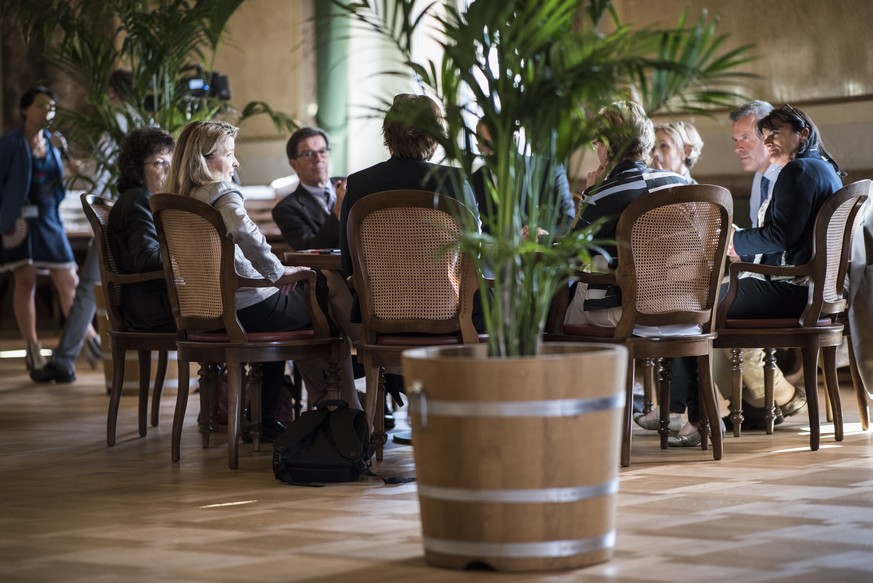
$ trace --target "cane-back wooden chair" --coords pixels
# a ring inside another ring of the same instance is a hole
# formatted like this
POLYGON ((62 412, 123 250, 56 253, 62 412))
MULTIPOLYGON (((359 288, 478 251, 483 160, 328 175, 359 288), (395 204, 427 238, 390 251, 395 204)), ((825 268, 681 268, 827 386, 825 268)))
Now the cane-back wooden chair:
POLYGON ((836 372, 836 351, 842 342, 844 326, 836 320, 845 312, 847 305, 843 289, 851 247, 855 218, 870 189, 870 180, 847 185, 828 198, 817 213, 814 231, 814 248, 810 260, 802 266, 778 266, 741 262, 730 263, 730 287, 718 315, 716 348, 730 348, 732 377, 731 419, 735 436, 741 436, 742 410, 742 364, 741 349, 746 348, 763 348, 765 352, 764 369, 767 433, 772 433, 775 417, 774 388, 775 348, 800 348, 802 355, 804 380, 810 427, 810 450, 818 450, 820 443, 820 427, 817 391, 817 364, 821 350, 826 391, 829 397, 834 421, 835 440, 843 440, 842 412, 836 372), (798 318, 728 319, 727 314, 736 296, 737 282, 743 271, 770 277, 806 278, 808 282, 808 300, 806 308, 798 318))
POLYGON ((125 355, 128 350, 137 350, 139 365, 139 436, 145 436, 147 431, 147 414, 152 352, 158 351, 158 362, 152 395, 151 426, 157 426, 159 421, 160 404, 167 368, 168 352, 176 350, 176 334, 137 331, 132 329, 126 324, 122 314, 121 289, 124 285, 156 280, 164 280, 164 271, 133 274, 120 273, 107 238, 108 217, 112 207, 112 202, 98 195, 84 193, 80 196, 84 212, 93 230, 98 251, 103 294, 108 318, 113 370, 110 391, 110 399, 107 420, 107 444, 112 447, 116 441, 117 420, 125 374, 125 355))
POLYGON ((383 447, 387 439, 382 413, 385 404, 384 367, 401 367, 401 352, 407 348, 485 342, 488 336, 478 333, 473 321, 474 297, 478 284, 473 265, 455 243, 464 226, 459 218, 470 210, 454 199, 431 192, 415 190, 395 190, 368 195, 352 206, 347 225, 347 235, 353 266, 353 283, 360 306, 363 330, 356 347, 366 373, 366 407, 369 424, 372 428, 377 460, 381 460, 383 447))
POLYGON ((640 196, 621 213, 616 232, 618 262, 615 271, 606 273, 577 272, 576 279, 587 284, 617 285, 621 295, 621 318, 615 328, 582 324, 564 324, 564 316, 569 300, 566 290, 559 293, 544 340, 548 341, 611 342, 626 344, 630 354, 627 378, 625 419, 621 464, 628 467, 631 460, 634 366, 636 361, 645 362, 644 379, 646 384, 654 383, 654 365, 660 358, 659 397, 661 448, 667 448, 670 394, 670 359, 695 356, 698 365, 701 424, 701 449, 707 449, 710 433, 714 459, 720 460, 724 451, 711 368, 715 315, 733 209, 730 193, 722 187, 710 185, 687 185, 640 196), (685 327, 683 334, 666 335, 663 327, 685 327), (709 420, 714 421, 715 431, 709 431, 709 420))
MULTIPOLYGON (((234 243, 228 234, 220 212, 210 205, 189 197, 172 194, 156 194, 151 197, 150 204, 156 223, 178 334, 177 342, 180 373, 180 385, 173 425, 172 460, 179 461, 181 436, 188 396, 188 363, 226 363, 228 384, 228 465, 232 470, 238 466, 238 447, 242 417, 243 389, 243 362, 249 365, 248 383, 252 418, 252 439, 256 452, 260 445, 260 363, 315 358, 328 364, 328 396, 335 399, 339 393, 338 363, 344 339, 333 335, 323 310, 316 297, 316 273, 310 270, 283 277, 276 281, 243 278, 236 273, 234 265, 234 243), (237 318, 236 291, 242 287, 273 287, 294 283, 304 286, 306 300, 313 324, 311 329, 286 332, 247 333, 237 318)), ((208 390, 201 385, 201 406, 200 427, 204 448, 209 446, 210 420, 214 396, 214 376, 201 368, 201 380, 210 380, 208 390)))

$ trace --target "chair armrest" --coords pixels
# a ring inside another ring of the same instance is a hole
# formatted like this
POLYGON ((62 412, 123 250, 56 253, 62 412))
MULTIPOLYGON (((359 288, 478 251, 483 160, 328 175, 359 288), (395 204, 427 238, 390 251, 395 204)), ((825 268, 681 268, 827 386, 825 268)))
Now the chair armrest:
POLYGON ((316 272, 310 269, 306 269, 289 275, 284 275, 274 282, 268 280, 263 278, 257 279, 238 277, 238 287, 277 287, 302 281, 308 282, 309 284, 314 285, 316 281, 316 272))
POLYGON ((731 282, 737 279, 740 273, 748 272, 774 276, 801 276, 810 274, 810 269, 806 266, 778 266, 745 262, 735 262, 729 264, 729 271, 731 282))
POLYGON ((132 274, 128 274, 116 273, 106 274, 107 283, 130 284, 140 283, 148 281, 159 280, 165 280, 165 275, 163 270, 132 274))
POLYGON ((608 285, 617 284, 617 280, 614 272, 600 273, 596 273, 581 271, 575 271, 574 278, 580 282, 592 285, 608 285))

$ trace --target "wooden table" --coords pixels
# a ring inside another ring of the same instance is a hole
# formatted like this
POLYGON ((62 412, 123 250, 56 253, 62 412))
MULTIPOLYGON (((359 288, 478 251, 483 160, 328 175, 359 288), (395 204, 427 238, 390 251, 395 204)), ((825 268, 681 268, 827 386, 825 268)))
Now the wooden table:
POLYGON ((284 253, 284 264, 290 266, 296 266, 307 267, 319 270, 338 271, 342 271, 342 265, 341 256, 338 250, 323 249, 319 250, 297 251, 289 251, 284 253))

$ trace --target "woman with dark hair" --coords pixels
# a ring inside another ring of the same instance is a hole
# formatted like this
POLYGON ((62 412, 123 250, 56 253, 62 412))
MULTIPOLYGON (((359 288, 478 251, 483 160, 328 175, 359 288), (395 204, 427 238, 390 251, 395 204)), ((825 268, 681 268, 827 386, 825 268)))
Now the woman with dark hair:
MULTIPOLYGON (((75 262, 58 209, 66 195, 62 155, 66 158, 65 143, 59 133, 54 135, 48 129, 55 116, 56 100, 52 91, 43 86, 37 86, 25 92, 20 101, 22 125, 0 138, 0 232, 3 238, 0 253, 0 271, 13 271, 14 288, 13 307, 19 329, 26 343, 26 362, 28 370, 41 369, 45 364, 36 330, 35 296, 37 270, 47 270, 57 290, 62 313, 66 316, 72 303, 78 281, 75 262)), ((78 167, 72 163, 70 168, 77 172, 78 167)))
MULTIPOLYGON (((109 215, 107 232, 108 242, 120 272, 132 274, 162 270, 162 262, 156 230, 148 201, 153 193, 162 191, 169 171, 174 145, 172 136, 160 128, 140 128, 132 131, 123 141, 118 159, 119 173, 117 189, 120 194, 109 215)), ((175 331, 175 324, 165 282, 157 280, 122 286, 121 309, 127 325, 136 330, 155 332, 175 331)))
MULTIPOLYGON (((806 114, 787 104, 771 112, 757 123, 771 158, 785 160, 785 165, 780 172, 764 214, 764 221, 761 227, 736 231, 733 235, 729 252, 733 260, 749 255, 762 254, 762 263, 777 265, 803 265, 812 255, 814 225, 817 214, 824 201, 842 187, 840 168, 823 146, 817 126, 806 114)), ((736 299, 727 317, 732 318, 777 318, 798 316, 807 304, 807 284, 803 281, 773 281, 755 277, 748 277, 740 280, 736 299)))
MULTIPOLYGON (((771 159, 785 164, 778 176, 769 201, 765 202, 762 227, 734 231, 728 252, 732 261, 738 261, 741 256, 762 255, 761 263, 777 265, 802 265, 810 259, 813 249, 814 225, 817 214, 824 201, 842 187, 840 168, 823 146, 817 127, 806 114, 787 104, 772 111, 756 124, 771 159)), ((737 281, 737 294, 728 314, 728 318, 746 319, 761 318, 797 318, 808 304, 808 282, 803 278, 788 280, 775 280, 752 274, 737 281)), ((701 444, 697 421, 689 416, 689 421, 678 434, 668 439, 668 445, 675 447, 689 447, 701 444)), ((785 403, 776 402, 783 410, 783 415, 797 414, 806 403, 804 392, 797 387, 793 396, 785 403)), ((696 364, 689 360, 686 375, 689 394, 693 393, 689 385, 696 375, 696 364)), ((726 283, 719 297, 724 298, 728 292, 726 283)))

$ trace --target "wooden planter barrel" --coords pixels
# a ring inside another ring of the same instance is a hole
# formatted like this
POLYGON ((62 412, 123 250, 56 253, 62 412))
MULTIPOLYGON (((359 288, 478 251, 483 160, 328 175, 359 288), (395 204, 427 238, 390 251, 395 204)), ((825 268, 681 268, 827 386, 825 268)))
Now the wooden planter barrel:
POLYGON ((403 352, 404 375, 409 393, 414 453, 426 560, 435 565, 457 569, 483 565, 506 571, 578 568, 610 559, 615 541, 615 510, 625 394, 627 351, 622 345, 546 344, 542 356, 511 359, 488 359, 485 346, 423 348, 403 352))

